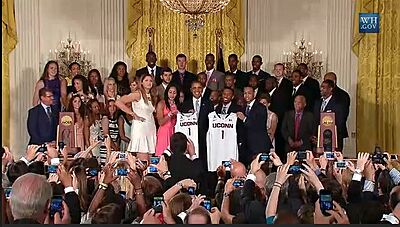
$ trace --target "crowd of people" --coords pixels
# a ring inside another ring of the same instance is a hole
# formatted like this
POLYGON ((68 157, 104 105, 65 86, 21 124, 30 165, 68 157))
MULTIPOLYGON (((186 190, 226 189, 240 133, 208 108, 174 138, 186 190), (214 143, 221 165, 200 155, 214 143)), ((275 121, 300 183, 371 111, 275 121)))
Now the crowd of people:
POLYGON ((299 223, 310 224, 387 223, 398 224, 400 219, 400 164, 396 156, 381 152, 374 155, 359 153, 356 160, 345 159, 341 153, 344 138, 348 137, 346 122, 349 114, 350 98, 347 92, 338 87, 335 73, 327 72, 321 84, 310 75, 307 65, 302 63, 289 75, 285 75, 285 66, 280 63, 275 64, 272 75, 262 70, 262 58, 258 54, 252 58, 252 71, 245 73, 238 69, 238 55, 232 54, 228 57, 229 70, 225 72, 215 70, 215 55, 207 54, 205 58, 206 70, 196 75, 187 71, 187 56, 180 54, 176 56, 177 69, 174 73, 170 68, 156 66, 157 58, 153 51, 146 54, 147 66, 136 71, 134 76, 129 77, 125 62, 116 62, 109 77, 103 81, 98 69, 92 69, 87 76, 80 75, 80 65, 75 62, 70 64, 71 82, 59 74, 57 61, 48 61, 40 79, 36 84, 33 99, 33 108, 29 110, 27 123, 30 140, 24 156, 19 160, 14 160, 12 149, 2 148, 2 180, 3 220, 8 223, 47 223, 62 224, 97 223, 190 224, 249 223, 286 224, 299 223), (316 152, 319 120, 321 112, 334 112, 337 131, 337 145, 332 157, 316 152), (69 147, 68 136, 56 133, 60 112, 72 112, 74 116, 74 147, 69 147))

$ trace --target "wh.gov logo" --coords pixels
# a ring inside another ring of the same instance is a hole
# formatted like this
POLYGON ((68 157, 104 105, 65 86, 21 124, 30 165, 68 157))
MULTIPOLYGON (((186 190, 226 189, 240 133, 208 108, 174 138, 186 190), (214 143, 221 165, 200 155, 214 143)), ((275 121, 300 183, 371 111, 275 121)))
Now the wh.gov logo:
POLYGON ((379 33, 379 14, 377 13, 360 13, 359 16, 359 33, 379 33))

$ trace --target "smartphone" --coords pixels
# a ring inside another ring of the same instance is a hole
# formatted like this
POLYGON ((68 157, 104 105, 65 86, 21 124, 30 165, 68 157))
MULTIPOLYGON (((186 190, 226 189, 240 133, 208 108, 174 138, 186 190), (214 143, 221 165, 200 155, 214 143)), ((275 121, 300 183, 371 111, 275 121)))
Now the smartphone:
POLYGON ((233 186, 237 188, 239 187, 243 187, 244 185, 245 180, 243 179, 237 179, 233 182, 233 186))
POLYGON ((147 166, 148 165, 148 161, 146 160, 140 160, 143 165, 147 166))
POLYGON ((61 141, 58 143, 58 148, 60 152, 64 149, 65 145, 65 143, 61 141))
POLYGON ((288 174, 300 174, 301 172, 300 170, 304 168, 302 165, 291 165, 288 170, 288 174))
POLYGON ((62 196, 58 195, 54 196, 53 196, 50 203, 50 218, 54 218, 55 213, 57 213, 57 211, 60 215, 61 216, 63 208, 62 204, 63 198, 62 200, 62 196))
POLYGON ((263 153, 260 155, 259 162, 264 161, 265 161, 265 162, 270 160, 269 154, 265 153, 263 153))
POLYGON ((150 157, 150 163, 156 165, 159 163, 160 159, 160 157, 150 157))
POLYGON ((148 168, 148 172, 151 173, 157 173, 158 171, 158 169, 157 168, 153 166, 149 166, 148 168))
POLYGON ((324 154, 327 159, 330 160, 335 159, 335 155, 334 152, 325 152, 324 154))
POLYGON ((211 212, 211 201, 207 199, 203 201, 202 206, 205 208, 210 212, 211 212))
POLYGON ((124 191, 119 191, 119 195, 121 195, 123 199, 126 199, 126 192, 124 191))
POLYGON ((11 195, 12 187, 6 187, 5 189, 4 187, 4 192, 6 199, 9 199, 11 195))
POLYGON ((230 161, 222 161, 222 165, 224 166, 226 171, 230 171, 231 163, 230 161))
POLYGON ((153 200, 153 208, 155 211, 155 213, 162 213, 162 203, 164 200, 165 199, 161 196, 157 196, 159 197, 154 197, 153 200))
POLYGON ((37 153, 41 152, 39 153, 45 153, 47 150, 47 148, 46 144, 42 144, 37 150, 37 153))
POLYGON ((57 173, 58 166, 56 165, 49 165, 48 168, 48 173, 57 173))
POLYGON ((115 174, 118 176, 127 176, 129 171, 127 170, 129 169, 122 168, 118 168, 115 170, 116 172, 115 174))
POLYGON ((305 161, 303 160, 307 159, 307 152, 305 151, 297 151, 297 154, 296 159, 300 162, 305 161))
POLYGON ((126 159, 126 153, 120 152, 118 154, 118 159, 122 159, 122 160, 126 159))
POLYGON ((334 167, 338 169, 346 169, 347 165, 347 162, 345 161, 336 161, 338 162, 334 162, 334 167))
POLYGON ((393 154, 391 154, 391 160, 398 160, 397 155, 393 154))
POLYGON ((87 172, 87 175, 91 177, 99 176, 98 175, 98 170, 95 168, 89 168, 87 172))
POLYGON ((320 189, 319 197, 319 201, 322 214, 326 216, 327 216, 331 215, 326 212, 328 210, 332 210, 333 208, 333 204, 332 195, 330 191, 328 190, 323 190, 325 189, 321 190, 320 189))
POLYGON ((98 135, 97 140, 101 142, 104 142, 105 141, 105 137, 102 135, 98 135))
POLYGON ((188 187, 188 189, 187 190, 189 195, 195 195, 196 194, 196 190, 195 187, 188 187))

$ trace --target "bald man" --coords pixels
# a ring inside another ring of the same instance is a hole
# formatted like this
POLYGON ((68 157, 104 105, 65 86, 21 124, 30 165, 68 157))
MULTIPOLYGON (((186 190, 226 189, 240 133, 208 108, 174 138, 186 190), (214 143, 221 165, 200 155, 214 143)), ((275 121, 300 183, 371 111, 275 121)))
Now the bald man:
POLYGON ((294 105, 294 110, 286 112, 282 123, 281 133, 285 141, 285 150, 287 154, 287 152, 303 150, 311 150, 311 143, 310 141, 314 131, 314 118, 312 113, 305 111, 306 104, 306 99, 303 95, 299 95, 295 97, 293 105, 294 105))

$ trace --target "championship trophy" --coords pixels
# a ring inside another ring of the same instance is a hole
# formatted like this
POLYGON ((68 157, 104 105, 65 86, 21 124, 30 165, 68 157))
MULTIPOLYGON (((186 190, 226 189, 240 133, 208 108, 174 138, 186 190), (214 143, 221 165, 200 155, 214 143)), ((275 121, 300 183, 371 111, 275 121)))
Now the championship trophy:
POLYGON ((337 131, 335 121, 335 113, 333 112, 324 112, 320 113, 320 124, 318 127, 317 154, 322 154, 325 152, 330 153, 335 151, 337 147, 337 131))
POLYGON ((74 113, 72 112, 60 112, 59 115, 59 124, 57 127, 57 139, 56 137, 57 146, 60 146, 61 142, 70 151, 72 150, 71 149, 75 148, 76 140, 76 130, 74 122, 74 113))

